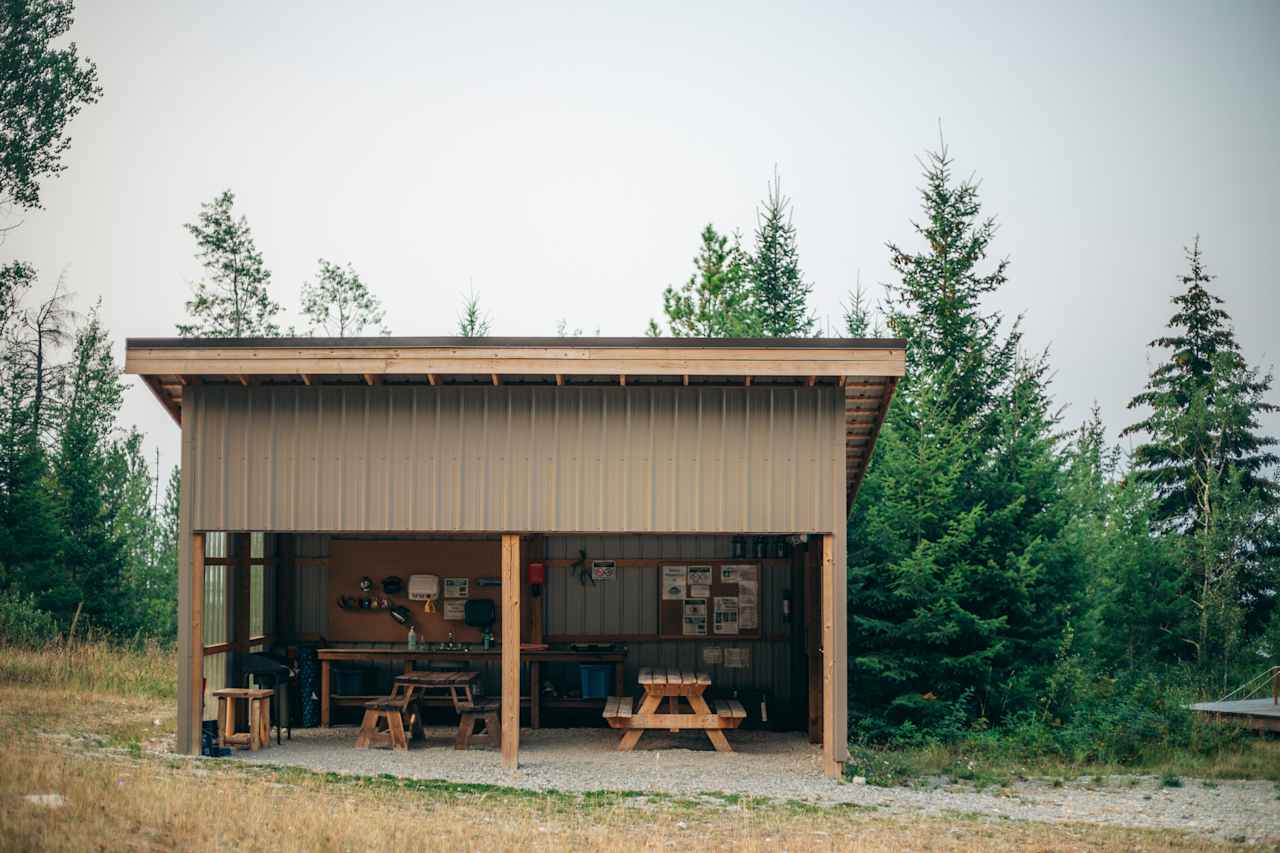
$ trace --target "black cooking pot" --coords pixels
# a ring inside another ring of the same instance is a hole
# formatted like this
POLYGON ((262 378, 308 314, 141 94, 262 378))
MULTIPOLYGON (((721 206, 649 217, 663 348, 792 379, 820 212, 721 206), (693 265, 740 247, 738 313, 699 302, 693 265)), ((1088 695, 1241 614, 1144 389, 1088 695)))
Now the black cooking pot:
POLYGON ((401 578, 397 576, 388 576, 382 580, 382 590, 385 595, 395 595, 400 593, 403 588, 403 583, 401 578))

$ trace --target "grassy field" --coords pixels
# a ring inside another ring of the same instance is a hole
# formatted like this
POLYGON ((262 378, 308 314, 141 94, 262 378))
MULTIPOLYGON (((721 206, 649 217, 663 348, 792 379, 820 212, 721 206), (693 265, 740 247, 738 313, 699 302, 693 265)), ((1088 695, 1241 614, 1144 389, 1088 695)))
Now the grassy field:
POLYGON ((172 655, 155 648, 123 654, 93 646, 36 652, 0 648, 0 849, 43 850, 125 849, 265 849, 278 850, 449 849, 594 850, 599 849, 866 850, 897 849, 972 850, 1212 849, 1215 843, 1191 836, 1107 827, 986 820, 964 815, 933 817, 892 815, 868 808, 819 808, 711 795, 694 800, 622 793, 578 795, 395 779, 346 777, 167 756, 155 749, 173 737, 172 655), (28 795, 58 794, 61 806, 29 802, 28 795))

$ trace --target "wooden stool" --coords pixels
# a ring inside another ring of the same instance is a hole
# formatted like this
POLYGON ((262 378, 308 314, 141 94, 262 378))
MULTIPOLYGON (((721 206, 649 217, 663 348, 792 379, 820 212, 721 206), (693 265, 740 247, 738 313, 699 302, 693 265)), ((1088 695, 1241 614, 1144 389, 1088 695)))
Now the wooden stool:
POLYGON ((274 693, 272 689, 225 688, 214 691, 213 695, 218 699, 218 743, 220 747, 231 745, 256 751, 269 745, 270 721, 270 703, 274 693), (248 731, 236 731, 236 704, 238 700, 245 701, 247 710, 248 731))
POLYGON ((483 699, 470 702, 458 702, 458 709, 460 716, 459 726, 454 749, 466 750, 473 740, 497 747, 501 747, 500 701, 492 699, 483 699), (484 721, 484 731, 478 734, 475 731, 476 723, 484 721))
POLYGON ((417 735, 416 709, 411 696, 394 696, 364 703, 365 712, 355 745, 356 749, 367 749, 371 747, 388 747, 398 751, 408 751, 408 745, 405 728, 405 715, 411 715, 410 726, 417 735), (387 727, 384 731, 380 727, 384 722, 387 727))

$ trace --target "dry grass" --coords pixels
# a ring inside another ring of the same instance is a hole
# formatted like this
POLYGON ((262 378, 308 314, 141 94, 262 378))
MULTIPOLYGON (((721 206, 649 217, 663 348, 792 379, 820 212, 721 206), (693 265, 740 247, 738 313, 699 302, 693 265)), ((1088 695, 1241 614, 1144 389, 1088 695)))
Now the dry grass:
POLYGON ((294 770, 168 757, 143 749, 144 744, 170 744, 174 729, 173 654, 157 649, 130 652, 88 645, 35 652, 0 647, 0 850, 168 849, 327 850, 403 849, 520 850, 672 849, 753 851, 794 850, 1099 850, 1206 850, 1217 845, 1197 837, 1112 827, 893 815, 856 807, 823 809, 710 796, 697 800, 609 793, 577 795, 396 779, 335 777, 294 770), (55 809, 25 800, 30 794, 59 794, 66 804, 55 809))
POLYGON ((0 747, 0 848, 31 850, 137 849, 404 850, 562 850, 673 849, 754 851, 793 850, 1073 850, 1216 850, 1211 841, 1175 835, 1114 828, 881 815, 869 810, 816 810, 775 805, 733 805, 620 795, 574 796, 382 779, 342 780, 294 771, 249 769, 230 764, 128 757, 110 753, 83 754, 19 744, 9 737, 0 747), (65 807, 53 809, 25 801, 25 794, 55 792, 66 799, 65 807))

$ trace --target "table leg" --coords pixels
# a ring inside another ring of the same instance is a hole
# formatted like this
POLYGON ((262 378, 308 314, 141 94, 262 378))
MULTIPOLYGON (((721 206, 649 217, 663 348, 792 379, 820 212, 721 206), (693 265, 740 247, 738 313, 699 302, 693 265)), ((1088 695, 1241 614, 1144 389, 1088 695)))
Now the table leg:
POLYGON ((225 738, 226 736, 227 714, 227 700, 220 696, 216 698, 218 703, 217 718, 217 746, 221 748, 226 746, 225 738))
MULTIPOLYGON (((704 729, 705 733, 716 750, 720 752, 729 752, 733 751, 722 731, 714 729, 704 729)), ((712 712, 702 695, 698 694, 692 694, 687 698, 694 713, 709 716, 712 712)))
POLYGON ((615 687, 613 695, 621 697, 625 695, 624 674, 624 661, 616 661, 614 668, 614 673, 615 687))
POLYGON ((530 661, 530 725, 532 729, 540 729, 540 663, 536 661, 530 661))
POLYGON ((260 730, 261 724, 260 718, 261 700, 254 698, 248 700, 248 732, 250 751, 259 751, 260 730))
POLYGON ((321 662, 321 693, 320 697, 321 711, 321 726, 327 729, 330 725, 330 662, 326 660, 321 662))
MULTIPOLYGON (((637 728, 625 731, 620 740, 617 751, 631 751, 634 747, 645 730, 637 728)), ((650 714, 656 711, 660 704, 662 696, 647 692, 636 715, 650 714)))

